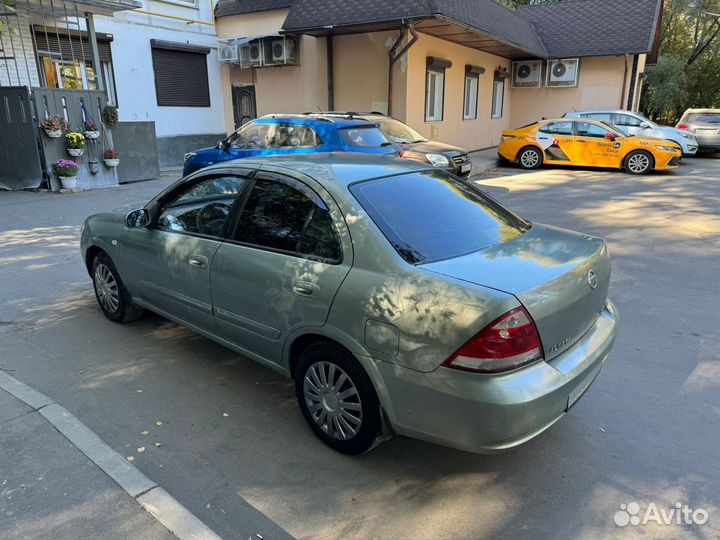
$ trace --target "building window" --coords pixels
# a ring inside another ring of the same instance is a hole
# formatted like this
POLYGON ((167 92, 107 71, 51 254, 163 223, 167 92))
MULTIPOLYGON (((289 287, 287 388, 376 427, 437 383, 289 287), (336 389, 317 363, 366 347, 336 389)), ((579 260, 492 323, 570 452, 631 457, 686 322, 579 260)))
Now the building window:
POLYGON ((208 78, 207 58, 210 48, 155 40, 151 40, 153 66, 155 75, 156 98, 158 106, 195 107, 211 107, 208 78))
POLYGON ((465 80, 464 102, 463 119, 468 120, 477 119, 478 90, 479 84, 479 79, 477 75, 466 75, 465 80))
POLYGON ((503 117, 505 84, 505 78, 496 76, 493 82, 493 90, 492 105, 491 118, 495 119, 503 117))
POLYGON ((425 122, 443 121, 445 75, 445 70, 453 66, 450 61, 428 56, 427 61, 426 84, 426 95, 425 122))

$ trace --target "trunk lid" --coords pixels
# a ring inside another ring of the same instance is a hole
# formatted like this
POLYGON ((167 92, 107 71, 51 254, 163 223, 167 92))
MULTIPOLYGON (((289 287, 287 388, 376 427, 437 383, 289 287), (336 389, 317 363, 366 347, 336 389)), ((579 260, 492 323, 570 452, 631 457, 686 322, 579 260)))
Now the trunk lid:
POLYGON ((535 321, 543 347, 545 360, 550 360, 571 346, 590 328, 603 308, 607 299, 611 270, 610 256, 605 243, 602 239, 550 226, 533 224, 532 228, 521 236, 507 242, 494 245, 480 251, 441 261, 424 264, 423 268, 440 274, 513 294, 524 306, 535 321))

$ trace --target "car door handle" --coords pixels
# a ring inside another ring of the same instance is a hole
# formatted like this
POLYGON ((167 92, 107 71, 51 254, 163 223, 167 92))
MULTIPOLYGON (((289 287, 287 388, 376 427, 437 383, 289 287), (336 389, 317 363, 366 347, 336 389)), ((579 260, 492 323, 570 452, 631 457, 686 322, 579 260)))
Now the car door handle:
POLYGON ((576 140, 576 142, 581 143, 585 143, 588 141, 582 140, 576 140))
POLYGON ((191 255, 188 260, 189 264, 194 267, 201 268, 206 267, 208 263, 207 257, 200 255, 191 255))
POLYGON ((312 295, 314 291, 318 288, 317 285, 311 283, 299 281, 294 283, 292 288, 294 293, 303 296, 308 296, 312 295))

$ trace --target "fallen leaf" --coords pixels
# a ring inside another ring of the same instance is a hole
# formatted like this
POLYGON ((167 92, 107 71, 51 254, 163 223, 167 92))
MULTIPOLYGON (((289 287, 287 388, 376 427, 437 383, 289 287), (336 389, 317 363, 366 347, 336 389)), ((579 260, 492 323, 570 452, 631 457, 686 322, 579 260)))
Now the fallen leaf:
POLYGON ((155 444, 155 447, 160 447, 161 445, 161 443, 157 442, 153 443, 155 444))
POLYGON ((136 391, 137 393, 141 393, 144 391, 141 389, 137 389, 136 391))
POLYGON ((132 456, 128 456, 126 459, 129 461, 134 461, 134 457, 132 456))
POLYGON ((161 426, 163 425, 162 421, 156 421, 155 425, 157 426, 161 426))
POLYGON ((601 428, 597 428, 602 432, 605 433, 605 429, 601 428))
POLYGON ((148 435, 150 432, 146 430, 147 431, 144 431, 140 434, 144 435, 148 435))
POLYGON ((145 451, 145 447, 144 446, 142 447, 138 447, 137 450, 139 453, 143 453, 145 451))
POLYGON ((229 417, 229 414, 225 412, 223 412, 223 417, 229 417))

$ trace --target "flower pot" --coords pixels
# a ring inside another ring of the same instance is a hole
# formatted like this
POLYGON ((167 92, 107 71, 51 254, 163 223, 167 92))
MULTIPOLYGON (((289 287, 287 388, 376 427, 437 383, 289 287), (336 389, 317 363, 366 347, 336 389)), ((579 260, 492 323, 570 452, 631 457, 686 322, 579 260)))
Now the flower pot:
POLYGON ((106 166, 111 168, 113 167, 117 167, 119 164, 120 160, 118 159, 104 159, 104 162, 106 166))
POLYGON ((45 133, 47 137, 52 138, 57 138, 61 137, 63 131, 59 130, 54 130, 44 129, 45 133))
POLYGON ((98 173, 99 171, 99 165, 98 161, 92 160, 94 161, 89 161, 88 164, 89 172, 94 175, 98 173))
POLYGON ((84 152, 84 148, 67 148, 68 154, 75 157, 82 156, 84 152))
POLYGON ((99 138, 101 132, 97 131, 86 131, 85 130, 84 135, 87 139, 95 139, 99 138))
POLYGON ((75 188, 77 185, 77 176, 73 176, 67 177, 61 176, 63 177, 59 177, 63 188, 69 189, 70 188, 75 188))

